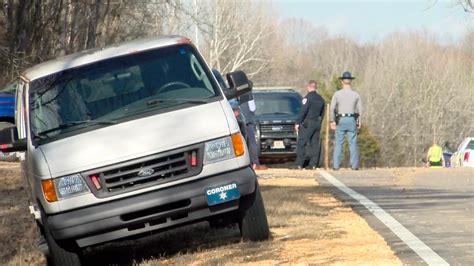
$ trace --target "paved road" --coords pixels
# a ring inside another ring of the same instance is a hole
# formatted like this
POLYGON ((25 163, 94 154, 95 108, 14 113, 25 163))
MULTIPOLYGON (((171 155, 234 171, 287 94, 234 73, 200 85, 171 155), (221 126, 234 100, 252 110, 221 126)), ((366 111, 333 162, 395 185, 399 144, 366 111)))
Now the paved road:
MULTIPOLYGON (((352 189, 370 199, 387 212, 451 265, 474 265, 474 168, 469 168, 458 169, 401 169, 353 171, 349 170, 327 171, 332 175, 352 189)), ((373 228, 381 233, 402 261, 407 264, 424 264, 424 261, 384 225, 362 206, 353 199, 336 189, 321 176, 317 174, 317 179, 322 185, 326 186, 361 214, 373 228)))

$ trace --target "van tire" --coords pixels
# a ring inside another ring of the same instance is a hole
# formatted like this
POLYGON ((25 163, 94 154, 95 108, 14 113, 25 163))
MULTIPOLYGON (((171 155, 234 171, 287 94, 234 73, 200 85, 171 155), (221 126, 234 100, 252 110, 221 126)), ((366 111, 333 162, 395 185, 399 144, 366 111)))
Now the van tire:
POLYGON ((240 212, 239 223, 239 227, 242 237, 244 241, 250 240, 251 241, 261 241, 268 240, 270 235, 268 223, 263 201, 259 187, 258 183, 256 183, 255 194, 255 198, 252 205, 244 212, 240 212))
POLYGON ((81 251, 79 247, 73 243, 58 243, 52 236, 48 227, 47 223, 44 223, 44 233, 48 247, 49 255, 47 258, 47 265, 59 266, 60 265, 81 266, 81 251))

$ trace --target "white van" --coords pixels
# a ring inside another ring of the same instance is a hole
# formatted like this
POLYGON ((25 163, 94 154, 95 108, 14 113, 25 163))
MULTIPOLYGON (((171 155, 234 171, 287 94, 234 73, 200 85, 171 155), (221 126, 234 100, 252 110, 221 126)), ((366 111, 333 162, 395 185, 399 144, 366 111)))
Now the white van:
POLYGON ((213 224, 238 222, 243 239, 255 241, 269 238, 268 224, 256 176, 250 165, 247 148, 228 100, 250 91, 252 85, 243 72, 237 71, 226 75, 230 87, 225 96, 204 60, 189 39, 179 36, 167 36, 133 41, 74 54, 41 64, 27 70, 16 80, 16 126, 0 131, 0 149, 5 152, 24 152, 23 170, 28 182, 31 199, 31 211, 45 240, 49 261, 56 265, 80 265, 83 248, 122 238, 204 220, 213 224))

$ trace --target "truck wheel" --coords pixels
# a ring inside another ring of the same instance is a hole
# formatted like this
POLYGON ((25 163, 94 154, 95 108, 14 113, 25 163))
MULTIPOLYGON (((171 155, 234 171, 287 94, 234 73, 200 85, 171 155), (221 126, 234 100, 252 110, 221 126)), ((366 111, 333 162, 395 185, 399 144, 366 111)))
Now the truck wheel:
POLYGON ((47 259, 47 265, 55 265, 53 266, 66 265, 77 266, 81 265, 80 255, 81 253, 80 249, 73 243, 58 243, 52 236, 48 227, 47 223, 44 223, 44 234, 48 245, 49 255, 47 259))
POLYGON ((253 203, 245 212, 241 212, 239 219, 239 227, 243 240, 258 241, 268 240, 270 233, 267 219, 263 201, 260 191, 258 183, 257 182, 255 190, 255 198, 253 203))

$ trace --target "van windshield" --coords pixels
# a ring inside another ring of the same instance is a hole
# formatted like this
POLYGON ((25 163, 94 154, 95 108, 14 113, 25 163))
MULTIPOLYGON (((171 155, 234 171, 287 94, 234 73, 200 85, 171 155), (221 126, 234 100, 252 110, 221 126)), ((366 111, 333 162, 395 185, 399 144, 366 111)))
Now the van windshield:
POLYGON ((152 115, 158 112, 165 112, 205 103, 219 98, 220 93, 209 71, 198 54, 192 46, 184 44, 137 53, 96 62, 85 66, 67 70, 32 81, 30 87, 30 118, 32 133, 42 139, 83 128, 95 126, 103 126, 118 123, 132 117, 152 115))

